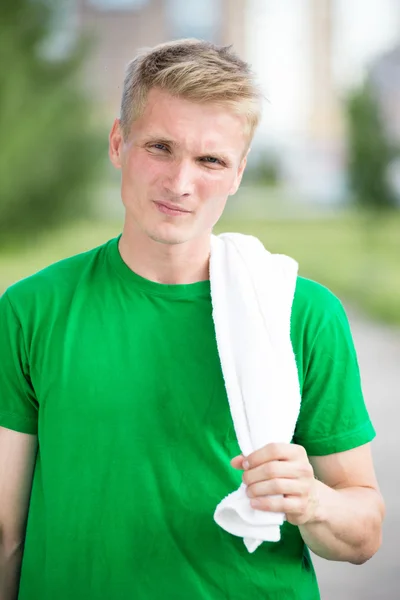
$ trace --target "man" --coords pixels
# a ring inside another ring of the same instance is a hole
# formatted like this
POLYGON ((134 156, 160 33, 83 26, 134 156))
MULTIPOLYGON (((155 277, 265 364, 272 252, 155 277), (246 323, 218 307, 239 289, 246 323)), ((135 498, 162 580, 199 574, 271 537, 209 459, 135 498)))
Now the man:
POLYGON ((374 473, 369 444, 375 435, 362 398, 357 361, 346 316, 340 303, 325 287, 299 277, 293 305, 291 332, 302 394, 302 405, 293 444, 268 445, 246 457, 240 456, 227 401, 212 321, 208 269, 211 231, 223 211, 228 196, 237 192, 251 140, 260 115, 260 94, 247 65, 229 50, 203 42, 180 40, 144 52, 129 65, 123 91, 121 113, 110 133, 110 159, 122 176, 121 193, 126 212, 122 236, 88 252, 60 262, 9 288, 0 301, 0 486, 1 600, 20 600, 98 600, 102 599, 241 600, 250 598, 314 600, 320 597, 307 547, 324 558, 362 564, 379 548, 384 507, 374 473), (242 540, 225 532, 212 520, 215 507, 226 494, 237 488, 243 476, 254 508, 287 513, 280 543, 263 543, 253 555, 247 552, 242 540))

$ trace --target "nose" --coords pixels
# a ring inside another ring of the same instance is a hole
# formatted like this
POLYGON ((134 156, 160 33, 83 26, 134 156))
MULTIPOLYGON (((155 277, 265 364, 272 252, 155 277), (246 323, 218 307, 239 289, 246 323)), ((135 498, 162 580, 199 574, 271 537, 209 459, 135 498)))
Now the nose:
POLYGON ((183 160, 179 161, 174 161, 174 164, 169 163, 168 168, 168 173, 166 177, 164 185, 167 192, 172 196, 176 197, 189 196, 193 194, 195 183, 194 181, 195 177, 194 167, 189 160, 183 160))

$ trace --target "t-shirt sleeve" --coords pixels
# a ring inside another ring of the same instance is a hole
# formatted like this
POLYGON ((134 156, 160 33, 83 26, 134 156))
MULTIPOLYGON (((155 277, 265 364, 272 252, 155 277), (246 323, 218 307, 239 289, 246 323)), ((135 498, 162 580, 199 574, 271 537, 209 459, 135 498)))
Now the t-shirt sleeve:
POLYGON ((336 299, 334 309, 315 337, 304 372, 301 409, 294 438, 295 442, 305 447, 309 456, 320 456, 349 450, 369 442, 376 436, 364 400, 357 357, 348 320, 343 305, 336 299))
POLYGON ((28 360, 22 328, 20 323, 14 311, 9 298, 7 292, 0 298, 0 426, 24 433, 37 434, 38 405, 30 378, 28 360))

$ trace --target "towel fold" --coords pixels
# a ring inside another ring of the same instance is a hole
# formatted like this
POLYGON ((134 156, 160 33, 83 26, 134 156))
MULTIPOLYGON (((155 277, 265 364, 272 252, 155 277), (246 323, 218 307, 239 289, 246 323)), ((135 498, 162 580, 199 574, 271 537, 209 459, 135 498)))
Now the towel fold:
MULTIPOLYGON (((291 312, 297 278, 298 264, 290 257, 269 253, 258 239, 252 236, 231 233, 211 237, 210 279, 213 316, 218 350, 235 432, 242 454, 246 456, 269 443, 280 442, 291 443, 300 409, 300 391, 297 368, 290 337, 291 312)), ((283 514, 261 511, 252 508, 246 492, 246 487, 243 483, 238 490, 232 492, 217 505, 214 516, 216 523, 231 534, 242 537, 249 552, 253 552, 263 541, 280 541, 280 527, 286 518, 283 514)))

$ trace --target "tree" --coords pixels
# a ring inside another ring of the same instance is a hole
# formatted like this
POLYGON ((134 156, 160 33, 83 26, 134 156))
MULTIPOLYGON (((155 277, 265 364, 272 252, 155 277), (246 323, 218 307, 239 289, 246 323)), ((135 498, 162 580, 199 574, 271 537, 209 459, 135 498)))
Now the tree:
POLYGON ((348 149, 348 178, 353 198, 360 207, 369 209, 375 212, 391 208, 396 205, 396 200, 388 178, 388 168, 395 155, 394 150, 388 138, 382 118, 379 103, 374 88, 368 81, 350 94, 347 103, 347 111, 348 133, 347 139, 348 149))
POLYGON ((80 68, 84 59, 83 45, 78 42, 68 55, 61 59, 53 59, 43 50, 51 32, 57 2, 49 0, 13 0, 0 3, 0 130, 1 134, 0 153, 0 241, 4 242, 14 235, 36 232, 87 213, 89 206, 89 191, 102 155, 98 132, 91 117, 93 109, 82 88, 80 77, 80 68))
POLYGON ((382 115, 376 91, 371 82, 367 82, 352 93, 347 102, 348 130, 348 176, 354 202, 361 209, 358 221, 360 238, 363 250, 362 259, 357 270, 353 273, 354 287, 364 290, 365 302, 370 295, 370 303, 374 302, 373 290, 379 288, 382 271, 381 257, 382 253, 381 241, 382 237, 382 229, 390 216, 390 210, 397 206, 396 196, 389 179, 389 167, 397 153, 395 147, 390 141, 382 115))

